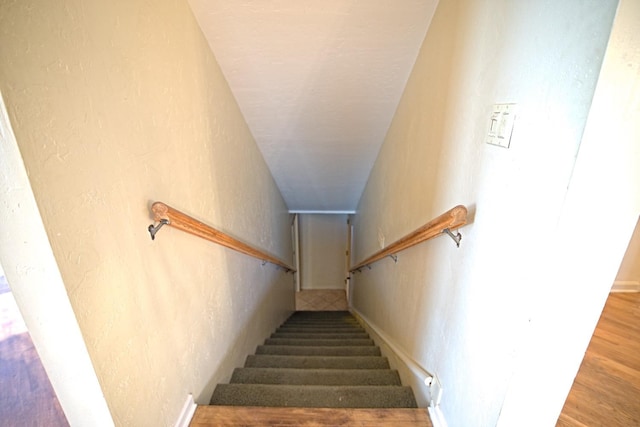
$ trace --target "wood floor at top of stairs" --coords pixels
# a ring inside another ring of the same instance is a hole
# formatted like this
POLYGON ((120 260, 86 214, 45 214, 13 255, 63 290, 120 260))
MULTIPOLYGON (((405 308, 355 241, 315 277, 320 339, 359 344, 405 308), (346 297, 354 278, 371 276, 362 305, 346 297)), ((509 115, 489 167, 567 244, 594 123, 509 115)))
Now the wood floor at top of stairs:
POLYGON ((309 427, 336 426, 378 426, 411 427, 424 426, 433 427, 425 408, 409 409, 405 408, 349 409, 323 408, 252 407, 232 406, 198 406, 189 427, 209 427, 213 426, 228 427, 250 427, 267 426, 290 427, 296 426, 309 427))

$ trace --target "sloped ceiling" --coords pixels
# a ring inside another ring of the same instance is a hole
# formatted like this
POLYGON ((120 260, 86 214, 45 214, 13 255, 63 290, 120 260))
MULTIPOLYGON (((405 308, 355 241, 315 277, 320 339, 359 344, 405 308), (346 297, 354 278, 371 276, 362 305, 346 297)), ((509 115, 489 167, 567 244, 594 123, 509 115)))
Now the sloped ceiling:
POLYGON ((333 211, 350 211, 355 210, 412 68, 438 0, 190 0, 190 4, 290 210, 333 211))

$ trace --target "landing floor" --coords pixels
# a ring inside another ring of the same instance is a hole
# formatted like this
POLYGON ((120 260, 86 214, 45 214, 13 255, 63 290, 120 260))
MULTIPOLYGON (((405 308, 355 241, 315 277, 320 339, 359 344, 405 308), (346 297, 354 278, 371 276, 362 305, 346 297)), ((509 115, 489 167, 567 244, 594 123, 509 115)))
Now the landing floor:
POLYGON ((319 290, 303 290, 296 293, 296 311, 344 311, 348 310, 348 305, 345 290, 324 289, 319 290))
POLYGON ((571 427, 600 426, 615 427, 640 426, 640 293, 612 293, 608 299, 581 366, 557 424, 558 427, 571 427))
POLYGON ((276 408, 254 407, 202 406, 198 406, 189 427, 208 427, 212 426, 227 427, 262 427, 267 426, 290 427, 307 427, 348 426, 352 427, 377 426, 402 427, 433 427, 426 409, 347 409, 325 408, 276 408))

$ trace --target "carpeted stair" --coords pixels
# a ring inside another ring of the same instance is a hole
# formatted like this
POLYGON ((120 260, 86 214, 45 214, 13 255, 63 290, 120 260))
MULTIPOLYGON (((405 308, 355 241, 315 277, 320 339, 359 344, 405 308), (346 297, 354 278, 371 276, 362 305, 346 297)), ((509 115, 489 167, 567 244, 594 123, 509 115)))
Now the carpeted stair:
POLYGON ((262 345, 257 348, 256 354, 248 357, 244 367, 235 370, 229 384, 220 384, 215 388, 210 405, 266 407, 336 408, 416 408, 417 404, 411 389, 401 385, 397 371, 391 370, 386 358, 381 356, 379 349, 349 312, 311 312, 301 311, 295 313, 262 345))

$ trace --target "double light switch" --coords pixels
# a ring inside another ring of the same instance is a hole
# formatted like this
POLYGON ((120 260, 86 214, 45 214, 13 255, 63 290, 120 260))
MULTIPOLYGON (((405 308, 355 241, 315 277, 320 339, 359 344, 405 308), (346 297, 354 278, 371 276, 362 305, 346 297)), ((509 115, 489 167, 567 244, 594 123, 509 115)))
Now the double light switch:
POLYGON ((509 148, 516 114, 516 104, 496 104, 493 106, 486 143, 499 146, 506 148, 509 148))

